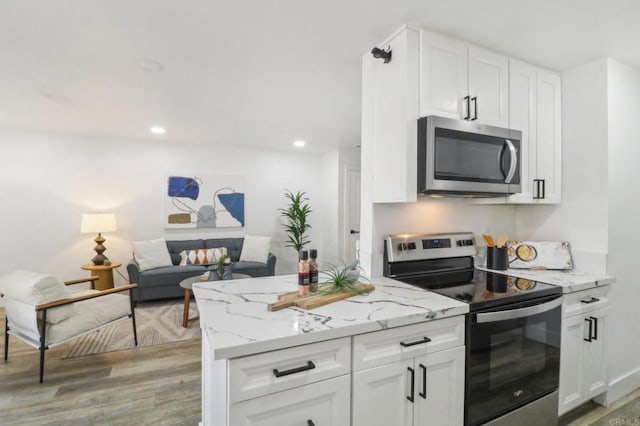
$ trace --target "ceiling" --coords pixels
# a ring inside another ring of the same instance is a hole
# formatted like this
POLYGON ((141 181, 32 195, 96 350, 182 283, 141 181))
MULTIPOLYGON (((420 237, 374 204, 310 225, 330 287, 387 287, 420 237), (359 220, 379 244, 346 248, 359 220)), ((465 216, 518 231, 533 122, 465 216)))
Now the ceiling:
POLYGON ((275 0, 0 0, 0 130, 31 130, 184 142, 292 149, 292 141, 303 138, 312 150, 356 146, 360 138, 360 104, 361 56, 405 23, 448 34, 559 72, 606 55, 640 69, 640 1, 629 0, 275 0), (148 132, 151 125, 165 126, 167 134, 155 137, 148 132))

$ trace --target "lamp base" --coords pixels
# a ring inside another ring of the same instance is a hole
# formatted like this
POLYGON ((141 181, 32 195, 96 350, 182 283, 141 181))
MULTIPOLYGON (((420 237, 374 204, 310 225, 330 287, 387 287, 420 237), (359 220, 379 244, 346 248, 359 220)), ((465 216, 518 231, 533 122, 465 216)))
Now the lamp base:
POLYGON ((92 262, 96 265, 103 265, 104 261, 108 259, 103 253, 107 248, 102 244, 107 240, 99 232, 98 235, 94 241, 98 244, 93 248, 97 254, 97 255, 92 258, 92 262))
POLYGON ((98 254, 91 259, 94 265, 103 265, 106 259, 107 260, 109 259, 104 255, 100 253, 101 254, 98 254))

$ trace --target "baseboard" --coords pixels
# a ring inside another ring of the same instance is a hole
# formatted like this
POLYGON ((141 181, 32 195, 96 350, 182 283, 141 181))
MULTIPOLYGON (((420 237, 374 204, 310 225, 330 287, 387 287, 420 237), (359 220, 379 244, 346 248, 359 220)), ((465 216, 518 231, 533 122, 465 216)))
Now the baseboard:
POLYGON ((609 385, 609 389, 602 394, 594 398, 594 401, 601 405, 608 406, 632 392, 640 387, 640 368, 638 368, 624 375, 612 380, 609 385))

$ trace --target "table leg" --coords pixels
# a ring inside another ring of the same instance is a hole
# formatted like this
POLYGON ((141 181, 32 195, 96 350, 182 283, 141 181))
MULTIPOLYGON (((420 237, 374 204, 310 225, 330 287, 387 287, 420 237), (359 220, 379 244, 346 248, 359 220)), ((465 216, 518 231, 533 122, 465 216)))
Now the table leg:
POLYGON ((191 296, 191 292, 189 289, 185 289, 184 309, 183 316, 183 322, 182 326, 185 328, 188 327, 189 315, 189 309, 191 296))

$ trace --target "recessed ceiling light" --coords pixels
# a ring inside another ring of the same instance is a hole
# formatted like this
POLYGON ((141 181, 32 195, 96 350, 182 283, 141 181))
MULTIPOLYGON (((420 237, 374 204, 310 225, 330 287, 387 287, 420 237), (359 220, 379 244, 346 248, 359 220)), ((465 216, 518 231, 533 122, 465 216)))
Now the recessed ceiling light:
POLYGON ((292 144, 296 147, 301 148, 306 146, 306 142, 303 140, 297 140, 292 144))
POLYGON ((148 59, 143 59, 139 61, 138 66, 142 70, 155 73, 159 73, 163 71, 164 70, 164 66, 160 63, 154 60, 148 59))
POLYGON ((153 126, 151 127, 150 128, 150 132, 156 135, 162 135, 166 133, 166 129, 164 127, 158 126, 153 126))

